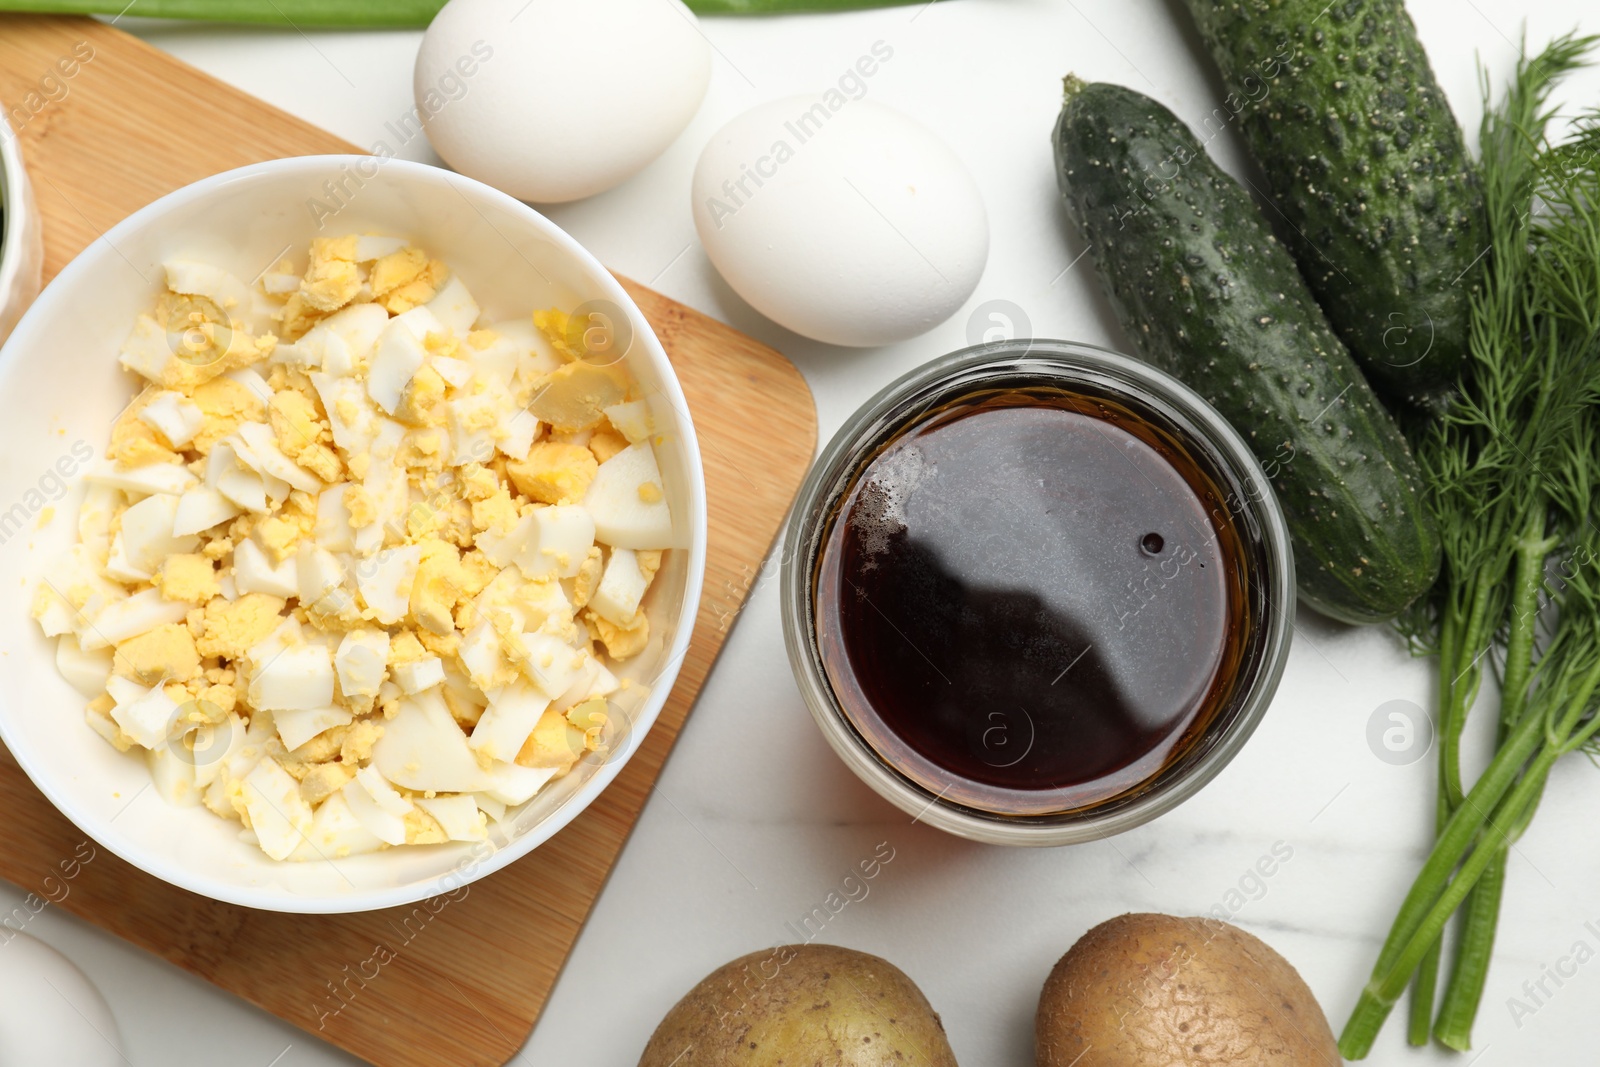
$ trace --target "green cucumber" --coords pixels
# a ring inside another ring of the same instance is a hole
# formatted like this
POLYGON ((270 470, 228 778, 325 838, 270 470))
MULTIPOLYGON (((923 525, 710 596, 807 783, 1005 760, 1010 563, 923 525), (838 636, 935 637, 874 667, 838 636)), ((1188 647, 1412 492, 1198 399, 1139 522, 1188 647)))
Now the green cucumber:
POLYGON ((1117 85, 1085 84, 1070 76, 1054 139, 1057 174, 1066 209, 1086 240, 1110 303, 1141 356, 1194 388, 1239 430, 1264 465, 1284 509, 1294 544, 1299 593, 1308 606, 1337 619, 1365 624, 1393 617, 1432 585, 1440 564, 1439 538, 1415 461, 1394 422, 1331 329, 1292 260, 1246 192, 1212 162, 1189 129, 1160 103, 1117 85))
POLYGON ((1220 123, 1237 119, 1245 144, 1266 177, 1267 191, 1281 217, 1279 231, 1340 337, 1382 393, 1426 407, 1453 387, 1465 362, 1471 294, 1477 283, 1476 266, 1488 247, 1482 192, 1458 126, 1401 0, 1185 0, 1228 91, 1220 123))

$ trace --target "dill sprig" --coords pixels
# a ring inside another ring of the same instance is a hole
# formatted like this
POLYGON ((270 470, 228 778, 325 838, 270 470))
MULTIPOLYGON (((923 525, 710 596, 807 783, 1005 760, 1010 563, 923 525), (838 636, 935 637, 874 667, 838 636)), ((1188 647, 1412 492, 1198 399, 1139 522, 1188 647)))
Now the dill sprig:
POLYGON ((1550 97, 1561 77, 1585 64, 1597 38, 1566 35, 1519 67, 1501 103, 1484 110, 1481 172, 1491 239, 1472 304, 1469 361, 1456 396, 1440 420, 1412 431, 1414 448, 1432 493, 1445 553, 1441 576, 1427 603, 1402 624, 1413 645, 1437 656, 1440 754, 1436 844, 1403 904, 1339 1044, 1346 1057, 1363 1058, 1405 985, 1413 983, 1410 1039, 1467 1049, 1492 952, 1508 851, 1538 808, 1550 767, 1564 754, 1594 742, 1600 675, 1600 532, 1589 516, 1600 480, 1600 113, 1589 116, 1562 145, 1549 144, 1550 97), (1469 791, 1463 780, 1459 749, 1464 727, 1492 663, 1500 669, 1501 708, 1496 755, 1469 791), (1445 927, 1460 910, 1447 989, 1435 1019, 1433 1012, 1445 927))

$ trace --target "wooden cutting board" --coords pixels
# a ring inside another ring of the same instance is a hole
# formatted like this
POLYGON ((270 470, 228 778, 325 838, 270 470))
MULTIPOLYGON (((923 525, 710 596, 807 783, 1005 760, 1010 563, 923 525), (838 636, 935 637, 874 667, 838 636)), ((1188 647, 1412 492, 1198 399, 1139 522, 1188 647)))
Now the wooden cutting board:
MULTIPOLYGON (((673 693, 645 744, 607 791, 571 825, 529 856, 479 883, 434 914, 406 908, 353 916, 287 916, 219 904, 169 886, 92 847, 10 761, 0 761, 0 876, 382 1067, 502 1064, 524 1043, 640 811, 814 455, 816 412, 804 379, 779 353, 656 292, 623 280, 664 344, 681 379, 702 445, 709 504, 708 564, 697 629, 673 693), (380 946, 392 957, 375 965, 380 946)), ((342 140, 240 92, 109 26, 88 19, 0 16, 0 100, 18 134, 43 216, 47 278, 125 215, 175 188, 233 167, 289 155, 359 151, 342 140)))

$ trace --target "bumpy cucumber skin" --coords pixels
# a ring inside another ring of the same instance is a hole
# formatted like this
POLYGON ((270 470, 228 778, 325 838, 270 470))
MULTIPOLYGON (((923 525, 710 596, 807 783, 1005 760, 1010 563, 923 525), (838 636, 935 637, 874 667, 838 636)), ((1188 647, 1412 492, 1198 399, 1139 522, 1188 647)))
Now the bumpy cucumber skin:
POLYGON ((1053 136, 1057 175, 1068 214, 1086 239, 1108 298, 1140 355, 1192 386, 1241 432, 1270 476, 1292 532, 1300 597, 1313 609, 1345 622, 1368 623, 1391 618, 1431 586, 1440 565, 1439 539, 1418 468, 1400 432, 1316 305, 1287 250, 1277 241, 1249 195, 1213 163, 1187 127, 1163 106, 1125 87, 1068 80, 1068 95, 1053 136))
POLYGON ((1458 125, 1400 0, 1185 0, 1229 93, 1223 118, 1237 114, 1246 146, 1265 174, 1269 194, 1284 220, 1279 230, 1340 337, 1382 393, 1418 406, 1429 407, 1456 382, 1465 358, 1474 267, 1488 245, 1481 190, 1458 125))

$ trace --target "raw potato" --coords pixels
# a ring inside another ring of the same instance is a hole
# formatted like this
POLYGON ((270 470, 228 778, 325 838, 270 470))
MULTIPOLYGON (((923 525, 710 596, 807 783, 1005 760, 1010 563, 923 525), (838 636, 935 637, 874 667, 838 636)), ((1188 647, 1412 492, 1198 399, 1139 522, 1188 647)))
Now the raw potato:
POLYGON ((916 985, 900 970, 879 957, 826 945, 796 945, 763 950, 732 961, 705 978, 672 1008, 652 1036, 638 1067, 774 1067, 778 1065, 842 1067, 957 1067, 939 1018, 916 985))
POLYGON ((1042 990, 1036 1022, 1036 1063, 1038 1067, 1337 1067, 1343 1064, 1324 1013, 1295 969, 1264 942, 1221 920, 1130 913, 1098 925, 1085 934, 1056 965, 1042 990))

